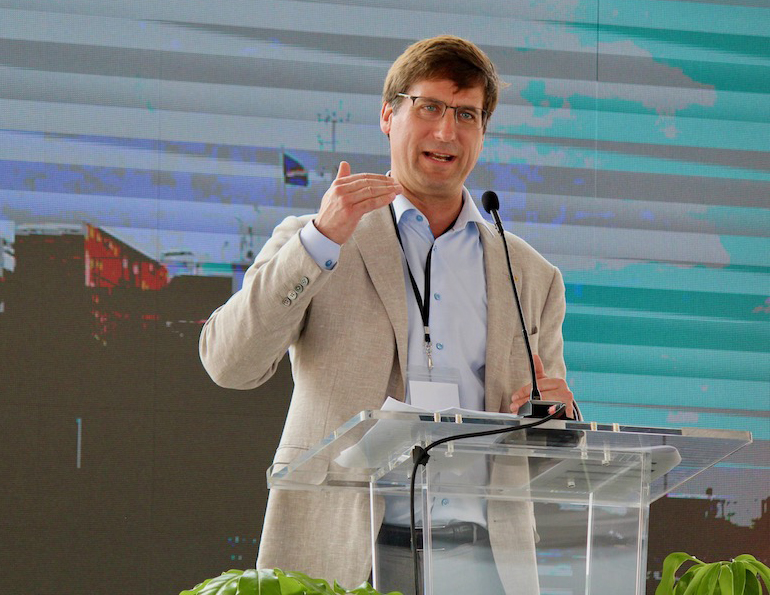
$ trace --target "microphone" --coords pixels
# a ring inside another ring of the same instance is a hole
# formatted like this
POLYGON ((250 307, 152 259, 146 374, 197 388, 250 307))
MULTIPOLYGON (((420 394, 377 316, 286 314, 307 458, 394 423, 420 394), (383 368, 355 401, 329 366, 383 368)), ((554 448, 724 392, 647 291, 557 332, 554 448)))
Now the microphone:
MULTIPOLYGON (((559 402, 543 401, 538 388, 534 360, 530 344, 529 337, 518 292, 514 278, 507 244, 504 233, 504 229, 498 213, 499 207, 499 200, 497 194, 493 191, 485 191, 482 196, 482 205, 486 212, 492 215, 497 229, 502 239, 506 258, 509 276, 522 328, 522 332, 529 360, 532 385, 529 402, 520 408, 518 413, 524 417, 548 417, 548 409, 554 405, 564 405, 559 402)), ((561 413, 555 417, 564 418, 566 409, 562 408, 561 413)))
MULTIPOLYGON (((493 215, 497 224, 498 218, 497 212, 499 209, 499 199, 497 195, 494 191, 485 191, 482 196, 482 205, 486 212, 493 215)), ((500 231, 501 227, 502 226, 498 227, 498 231, 500 231)))

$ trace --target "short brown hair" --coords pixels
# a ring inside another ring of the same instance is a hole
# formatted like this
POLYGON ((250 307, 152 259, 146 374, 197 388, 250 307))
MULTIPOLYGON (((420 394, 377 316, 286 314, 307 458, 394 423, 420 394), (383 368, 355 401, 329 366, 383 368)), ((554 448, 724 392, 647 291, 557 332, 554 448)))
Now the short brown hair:
POLYGON ((412 85, 420 81, 444 79, 451 80, 461 90, 481 85, 484 91, 484 108, 489 118, 496 107, 500 88, 505 85, 500 79, 493 64, 487 55, 473 43, 459 37, 448 35, 443 35, 419 41, 408 47, 396 60, 390 68, 386 77, 383 90, 383 101, 392 105, 395 110, 401 99, 398 94, 407 92, 412 85))

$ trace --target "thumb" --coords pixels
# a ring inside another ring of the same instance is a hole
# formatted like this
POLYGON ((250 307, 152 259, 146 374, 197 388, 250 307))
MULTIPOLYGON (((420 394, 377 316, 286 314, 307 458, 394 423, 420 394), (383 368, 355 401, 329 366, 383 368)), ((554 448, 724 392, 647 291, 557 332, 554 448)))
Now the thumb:
POLYGON ((535 369, 536 376, 538 379, 546 377, 543 363, 541 359, 538 354, 533 354, 535 369))
POLYGON ((339 167, 336 178, 337 179, 351 175, 351 169, 349 163, 345 161, 341 161, 339 167))

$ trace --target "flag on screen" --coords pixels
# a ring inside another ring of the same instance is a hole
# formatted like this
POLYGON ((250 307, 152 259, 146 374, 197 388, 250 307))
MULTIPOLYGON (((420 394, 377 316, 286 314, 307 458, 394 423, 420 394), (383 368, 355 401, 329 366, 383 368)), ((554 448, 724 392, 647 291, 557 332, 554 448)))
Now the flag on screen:
POLYGON ((284 152, 283 157, 283 164, 284 180, 285 184, 299 186, 309 186, 308 172, 302 164, 284 152))

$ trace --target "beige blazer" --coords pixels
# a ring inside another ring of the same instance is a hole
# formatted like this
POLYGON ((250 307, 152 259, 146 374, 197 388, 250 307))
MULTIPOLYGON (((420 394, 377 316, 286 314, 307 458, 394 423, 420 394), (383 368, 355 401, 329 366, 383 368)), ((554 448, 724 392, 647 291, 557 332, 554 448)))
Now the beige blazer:
MULTIPOLYGON (((205 368, 218 385, 245 390, 259 385, 271 376, 288 348, 290 354, 295 387, 275 463, 288 463, 363 409, 379 409, 387 395, 403 400, 407 355, 407 297, 400 250, 387 207, 364 216, 350 241, 343 245, 334 271, 321 270, 299 241, 299 231, 313 216, 290 217, 278 226, 246 274, 242 289, 212 314, 202 331, 199 350, 205 368)), ((257 566, 297 570, 338 582, 349 589, 368 578, 371 566, 369 501, 363 493, 270 491, 257 566)), ((507 411, 513 391, 530 382, 528 360, 499 235, 491 225, 479 229, 483 245, 488 303, 485 397, 486 411, 507 411)), ((565 311, 564 288, 561 273, 523 240, 506 234, 533 350, 540 354, 549 377, 565 377, 561 328, 565 311)), ((537 593, 532 515, 529 506, 490 502, 488 513, 490 536, 502 579, 510 593, 537 593)), ((514 479, 527 469, 506 470, 514 479)))

